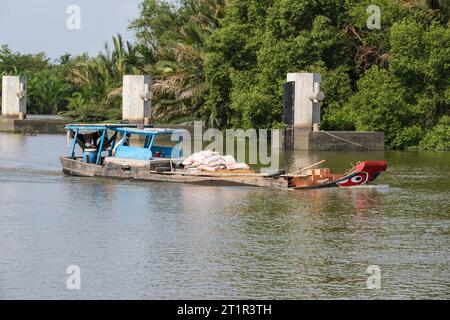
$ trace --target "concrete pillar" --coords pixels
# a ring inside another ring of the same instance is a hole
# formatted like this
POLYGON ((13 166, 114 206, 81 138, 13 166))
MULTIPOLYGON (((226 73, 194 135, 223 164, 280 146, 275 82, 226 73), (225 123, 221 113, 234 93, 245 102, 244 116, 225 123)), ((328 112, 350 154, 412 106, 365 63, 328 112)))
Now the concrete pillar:
POLYGON ((151 76, 133 75, 124 75, 123 80, 123 120, 127 120, 132 123, 144 123, 144 118, 151 118, 151 102, 152 94, 151 90, 152 84, 151 76))
POLYGON ((295 81, 295 91, 294 114, 294 128, 301 129, 307 131, 313 131, 313 128, 318 129, 321 119, 320 114, 321 112, 320 107, 320 103, 324 98, 324 96, 320 89, 321 75, 317 73, 287 73, 287 82, 295 81))
POLYGON ((8 118, 15 118, 24 117, 26 114, 27 101, 26 97, 27 93, 27 80, 26 76, 2 76, 2 116, 8 118))

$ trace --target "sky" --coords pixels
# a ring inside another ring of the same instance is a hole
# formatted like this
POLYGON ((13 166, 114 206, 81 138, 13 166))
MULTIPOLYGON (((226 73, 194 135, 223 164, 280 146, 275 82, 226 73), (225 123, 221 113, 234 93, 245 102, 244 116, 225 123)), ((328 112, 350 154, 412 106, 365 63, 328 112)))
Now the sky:
POLYGON ((14 51, 25 53, 34 53, 45 52, 49 58, 56 59, 66 52, 76 55, 86 52, 92 55, 97 55, 104 47, 106 41, 111 42, 111 37, 119 33, 127 40, 134 41, 133 32, 128 31, 129 22, 139 16, 139 5, 143 0, 0 0, 0 45, 7 44, 14 51))

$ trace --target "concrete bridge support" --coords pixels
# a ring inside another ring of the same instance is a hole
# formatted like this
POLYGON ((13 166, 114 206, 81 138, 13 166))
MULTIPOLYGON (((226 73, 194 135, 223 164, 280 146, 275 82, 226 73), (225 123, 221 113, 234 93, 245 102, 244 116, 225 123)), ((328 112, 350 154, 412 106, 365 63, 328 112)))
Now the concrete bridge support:
POLYGON ((123 78, 123 114, 122 118, 130 123, 136 123, 140 124, 146 122, 148 122, 151 116, 152 80, 150 76, 142 75, 125 75, 123 78))
POLYGON ((317 131, 318 128, 320 124, 321 116, 320 102, 324 99, 324 94, 320 91, 321 79, 321 75, 317 73, 287 73, 287 80, 289 82, 294 83, 293 120, 293 126, 298 129, 303 129, 306 131, 317 131))
POLYGON ((27 109, 27 80, 26 76, 2 76, 2 118, 19 119, 19 118, 24 119, 26 115, 27 109))

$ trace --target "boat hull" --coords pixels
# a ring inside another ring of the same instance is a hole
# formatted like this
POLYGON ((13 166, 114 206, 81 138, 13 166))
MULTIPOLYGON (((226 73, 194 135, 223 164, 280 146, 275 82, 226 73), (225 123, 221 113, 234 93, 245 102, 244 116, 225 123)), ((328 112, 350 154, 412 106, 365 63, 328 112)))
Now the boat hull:
POLYGON ((266 187, 282 189, 288 189, 287 180, 263 176, 256 174, 233 174, 221 175, 212 173, 210 174, 195 174, 175 172, 159 172, 151 171, 149 166, 125 166, 117 164, 108 164, 104 166, 86 163, 66 157, 61 157, 60 161, 63 169, 63 173, 67 175, 85 177, 105 177, 129 180, 136 180, 183 183, 213 186, 251 186, 266 187))
POLYGON ((84 177, 106 177, 119 179, 183 183, 211 186, 251 186, 290 190, 327 188, 342 187, 352 187, 366 184, 375 180, 378 175, 386 170, 387 166, 387 162, 364 162, 357 166, 353 172, 347 175, 341 176, 337 176, 333 179, 321 182, 312 181, 300 186, 293 184, 293 181, 288 178, 281 176, 268 176, 259 174, 221 173, 193 173, 176 171, 170 172, 158 172, 152 169, 150 162, 131 163, 123 162, 113 162, 105 161, 105 165, 99 165, 87 163, 68 157, 61 157, 60 160, 64 174, 68 175, 84 177))

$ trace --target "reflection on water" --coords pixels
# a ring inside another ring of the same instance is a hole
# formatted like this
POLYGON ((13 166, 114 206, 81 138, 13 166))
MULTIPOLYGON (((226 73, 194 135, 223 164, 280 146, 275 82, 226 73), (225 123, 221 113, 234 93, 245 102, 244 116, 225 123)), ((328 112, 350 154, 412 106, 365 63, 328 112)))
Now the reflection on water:
POLYGON ((245 187, 206 187, 177 184, 139 182, 67 177, 61 174, 57 157, 68 153, 64 136, 46 136, 28 137, 1 133, 0 138, 0 193, 2 198, 0 228, 0 298, 56 298, 71 299, 94 298, 148 299, 159 298, 332 298, 448 298, 450 212, 448 204, 449 190, 450 153, 347 153, 291 152, 283 155, 282 166, 293 168, 325 159, 328 167, 342 171, 348 169, 351 163, 366 159, 388 159, 390 166, 388 172, 379 179, 378 185, 355 188, 300 191, 282 191, 245 187), (82 271, 82 290, 74 292, 66 289, 66 267, 73 264, 79 265, 82 271), (378 291, 367 290, 368 265, 379 265, 382 273, 382 289, 378 291))

